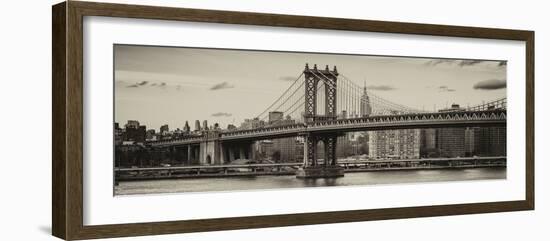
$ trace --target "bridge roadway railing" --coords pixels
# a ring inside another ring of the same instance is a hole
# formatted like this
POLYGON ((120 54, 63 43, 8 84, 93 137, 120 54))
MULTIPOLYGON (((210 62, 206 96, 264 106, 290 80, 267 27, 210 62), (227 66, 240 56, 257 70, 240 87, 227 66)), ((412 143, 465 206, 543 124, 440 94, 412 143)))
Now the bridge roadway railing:
MULTIPOLYGON (((254 139, 265 139, 295 136, 310 132, 337 131, 342 132, 353 131, 387 129, 398 128, 437 128, 459 126, 472 126, 481 125, 506 124, 506 110, 502 109, 495 110, 471 111, 443 112, 393 115, 385 115, 343 119, 327 120, 319 121, 303 124, 285 125, 253 129, 221 131, 218 139, 223 140, 254 139)), ((204 135, 192 138, 153 142, 152 145, 161 146, 179 145, 199 143, 204 139, 204 135)))
POLYGON ((506 110, 491 110, 489 111, 482 111, 470 112, 466 111, 454 112, 421 113, 417 114, 407 114, 391 116, 373 116, 358 118, 329 120, 312 123, 307 126, 307 131, 311 132, 318 131, 332 131, 336 130, 343 131, 352 131, 349 129, 378 129, 404 127, 417 128, 433 128, 450 127, 458 125, 501 124, 506 123, 506 110))
POLYGON ((459 126, 471 126, 489 124, 502 124, 506 123, 506 110, 487 110, 483 111, 468 111, 427 113, 373 116, 356 118, 328 120, 313 122, 305 124, 245 130, 240 130, 228 132, 222 132, 221 140, 243 139, 250 138, 270 138, 288 135, 298 135, 302 133, 322 131, 337 131, 372 130, 388 128, 431 128, 459 126))
POLYGON ((178 145, 193 144, 197 144, 201 142, 205 138, 203 134, 191 137, 181 138, 166 140, 153 141, 146 143, 152 146, 165 146, 178 145))

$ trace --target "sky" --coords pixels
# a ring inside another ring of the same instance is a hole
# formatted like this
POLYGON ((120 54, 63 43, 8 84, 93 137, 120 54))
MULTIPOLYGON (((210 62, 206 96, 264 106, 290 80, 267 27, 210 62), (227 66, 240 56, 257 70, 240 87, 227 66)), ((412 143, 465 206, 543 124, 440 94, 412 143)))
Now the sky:
POLYGON ((164 124, 168 124, 171 129, 182 128, 187 120, 193 129, 195 120, 208 120, 210 126, 217 121, 223 128, 232 123, 238 126, 247 118, 252 118, 259 114, 284 92, 303 71, 305 64, 323 66, 337 66, 338 71, 357 84, 363 86, 376 95, 396 103, 422 110, 435 110, 458 104, 465 107, 479 104, 506 96, 506 60, 472 60, 417 58, 407 57, 354 55, 238 50, 122 45, 114 45, 115 122, 123 124, 130 120, 137 120, 149 129, 157 129, 164 124))

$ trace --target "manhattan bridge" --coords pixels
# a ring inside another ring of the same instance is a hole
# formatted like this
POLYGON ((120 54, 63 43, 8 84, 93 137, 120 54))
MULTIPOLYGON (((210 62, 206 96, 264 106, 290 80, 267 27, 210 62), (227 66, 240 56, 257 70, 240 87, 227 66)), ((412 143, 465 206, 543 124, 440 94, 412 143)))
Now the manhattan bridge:
POLYGON ((229 163, 237 158, 255 160, 253 146, 256 141, 293 137, 302 137, 304 141, 304 157, 302 165, 297 173, 297 177, 313 177, 342 176, 343 172, 337 163, 336 148, 338 137, 348 132, 382 130, 428 128, 467 127, 497 127, 506 125, 506 98, 500 99, 466 108, 446 111, 432 112, 412 108, 380 97, 360 86, 338 71, 335 65, 331 70, 328 65, 323 69, 314 65, 311 69, 307 63, 305 68, 285 91, 260 113, 251 118, 262 121, 267 120, 270 112, 282 112, 287 119, 296 120, 288 123, 273 124, 254 128, 222 129, 211 129, 168 140, 151 141, 147 144, 155 148, 169 148, 186 153, 187 160, 204 165, 208 164, 221 165, 229 163), (324 157, 317 156, 317 147, 322 141, 324 149, 324 157), (323 159, 322 165, 319 159, 323 159))

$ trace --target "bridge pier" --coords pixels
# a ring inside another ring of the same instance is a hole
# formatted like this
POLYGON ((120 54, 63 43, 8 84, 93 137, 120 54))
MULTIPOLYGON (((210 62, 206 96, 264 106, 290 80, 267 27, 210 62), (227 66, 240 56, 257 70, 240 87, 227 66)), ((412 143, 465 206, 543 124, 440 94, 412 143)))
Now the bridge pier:
POLYGON ((337 164, 336 157, 336 151, 337 135, 332 133, 325 135, 308 135, 304 136, 304 162, 302 167, 297 170, 296 175, 297 178, 319 178, 340 177, 344 176, 344 169, 337 164), (324 161, 323 165, 318 164, 317 149, 317 145, 321 140, 324 144, 324 161))

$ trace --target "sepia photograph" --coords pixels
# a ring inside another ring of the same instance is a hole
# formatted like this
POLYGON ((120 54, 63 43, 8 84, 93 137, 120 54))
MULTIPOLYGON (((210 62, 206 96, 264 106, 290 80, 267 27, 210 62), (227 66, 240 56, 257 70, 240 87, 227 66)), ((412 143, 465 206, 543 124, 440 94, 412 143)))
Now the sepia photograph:
POLYGON ((507 134, 506 123, 507 61, 497 59, 464 59, 406 56, 393 56, 230 49, 201 48, 180 46, 154 46, 114 44, 114 113, 113 134, 114 156, 114 195, 208 192, 349 186, 354 185, 390 185, 506 179, 507 154, 506 150, 507 134))

